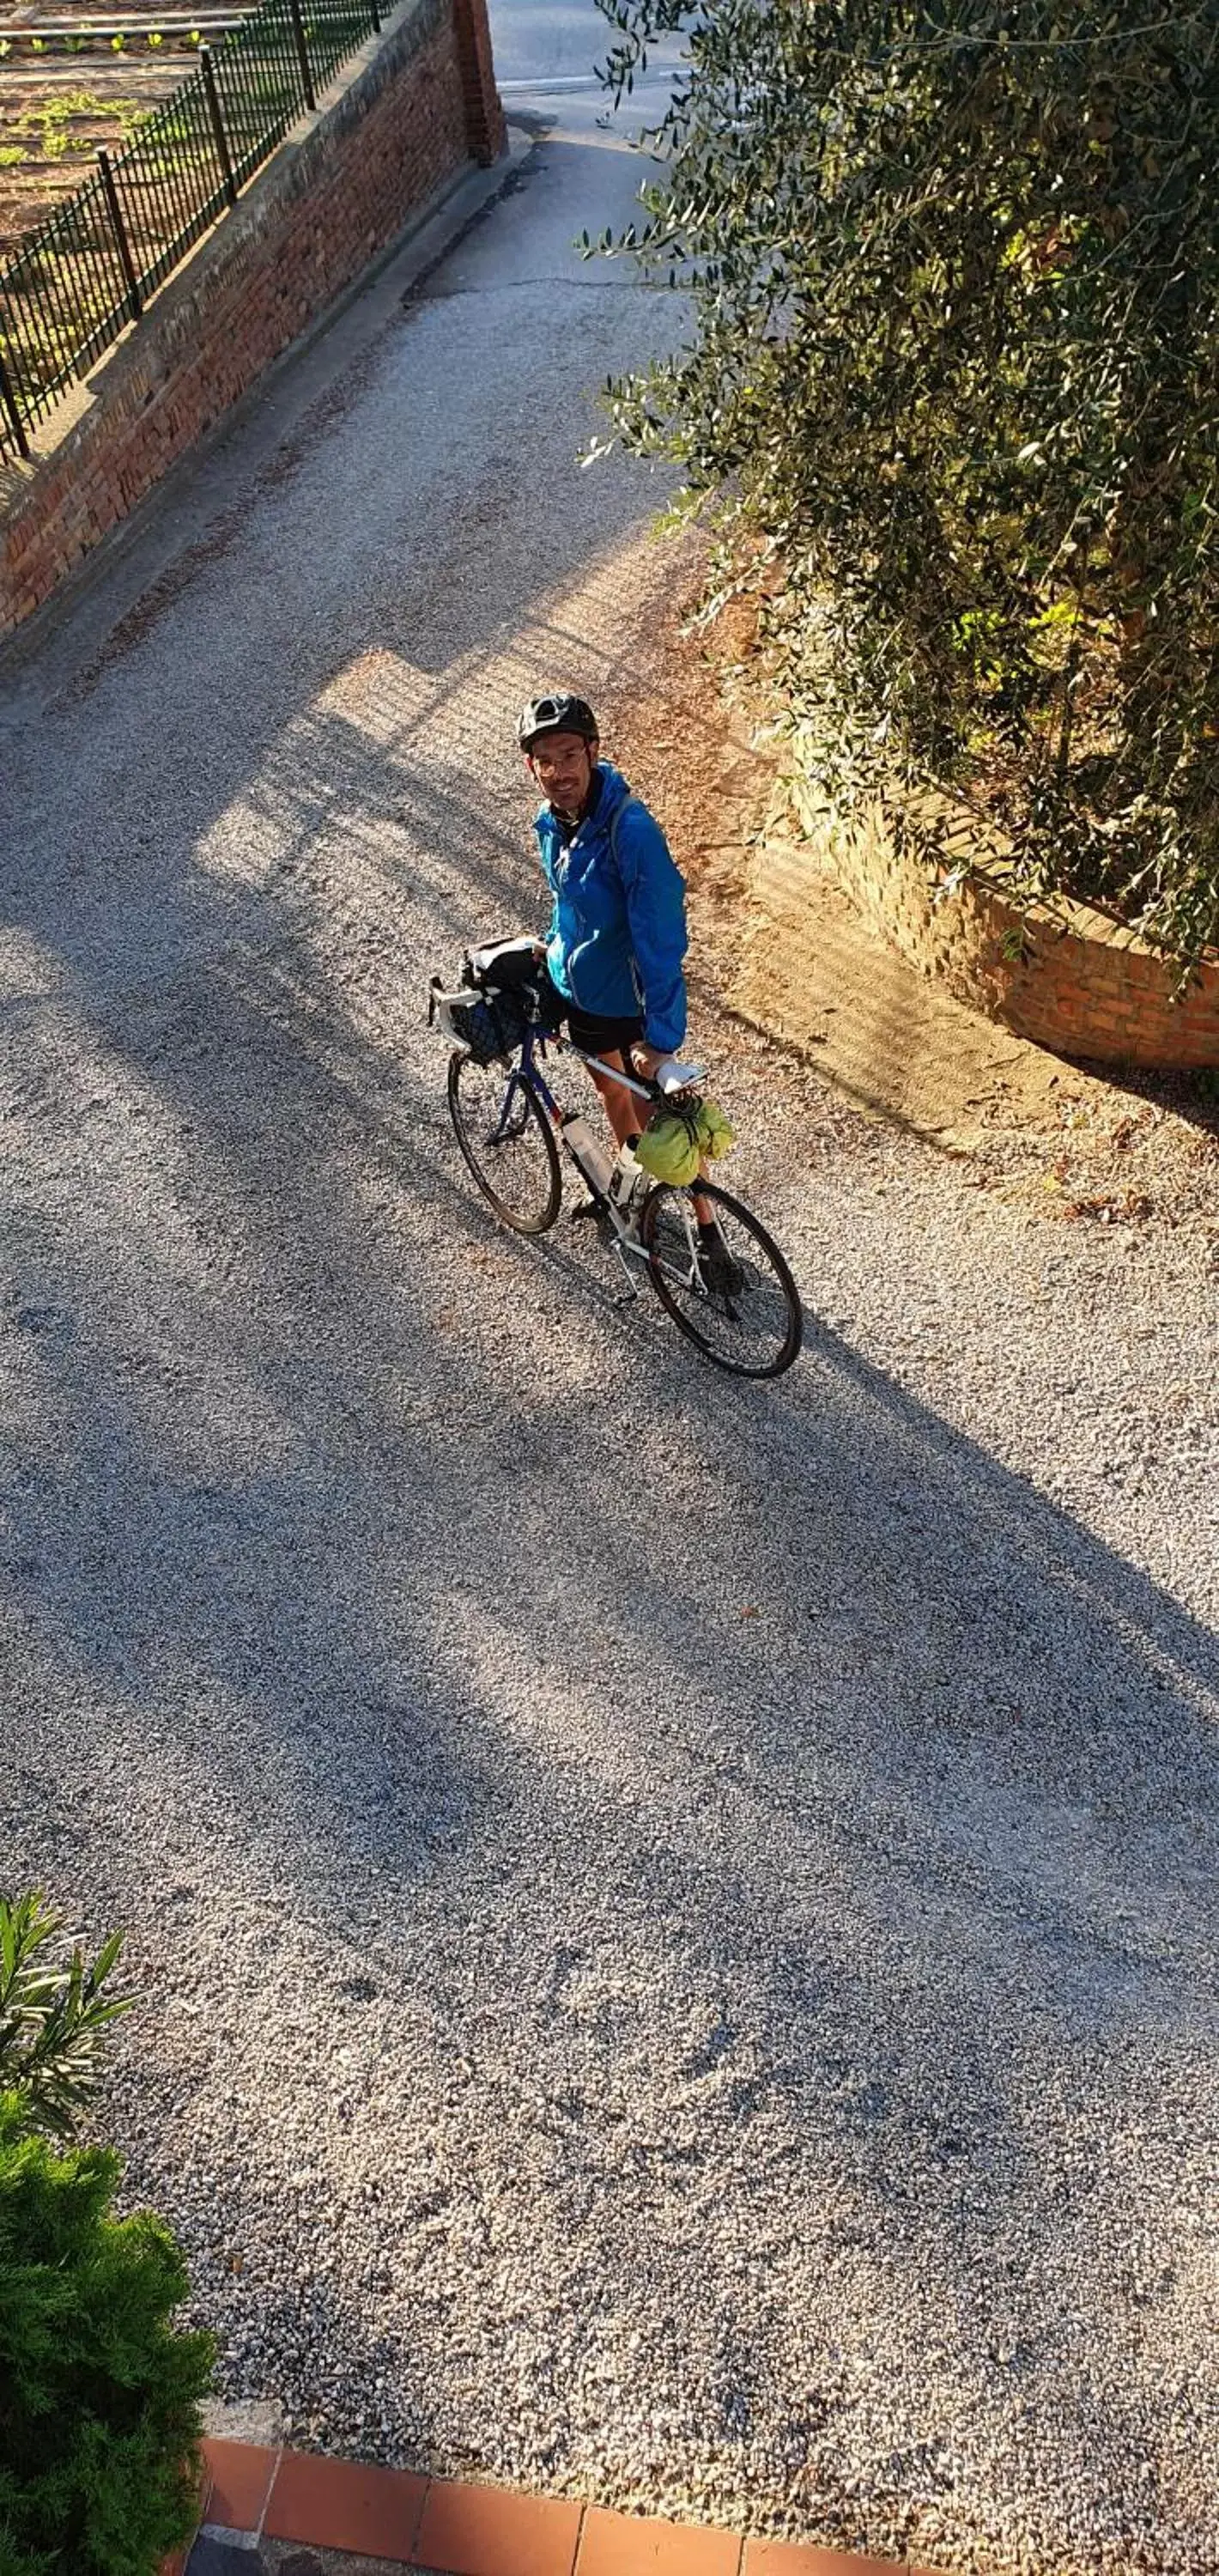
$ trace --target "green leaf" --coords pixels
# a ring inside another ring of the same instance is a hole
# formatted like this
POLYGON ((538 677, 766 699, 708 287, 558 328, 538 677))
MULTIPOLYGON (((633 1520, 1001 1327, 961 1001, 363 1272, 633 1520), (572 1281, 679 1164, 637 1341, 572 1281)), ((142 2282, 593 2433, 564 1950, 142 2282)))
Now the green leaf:
POLYGON ((689 297, 692 336, 680 355, 612 393, 614 429, 637 453, 662 455, 735 515, 724 551, 781 548, 787 579, 761 603, 767 667, 790 701, 809 775, 842 796, 869 793, 880 769, 996 794, 1027 882, 1092 891, 1187 960, 1219 932, 1219 539, 1215 506, 1219 324, 1219 101, 1206 14, 1084 9, 1044 0, 1013 42, 969 0, 940 0, 935 18, 862 0, 826 12, 755 0, 699 11, 670 0, 601 0, 614 36, 605 81, 621 95, 657 37, 685 32, 687 63, 642 202, 648 222, 632 246, 645 272, 689 297))

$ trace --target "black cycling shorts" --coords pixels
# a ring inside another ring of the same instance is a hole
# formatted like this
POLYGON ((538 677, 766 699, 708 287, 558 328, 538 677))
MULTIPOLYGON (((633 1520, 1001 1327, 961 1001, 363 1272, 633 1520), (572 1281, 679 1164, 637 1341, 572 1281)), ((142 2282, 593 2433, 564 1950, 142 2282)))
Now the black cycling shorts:
POLYGON ((627 1017, 610 1017, 587 1013, 571 1002, 560 992, 548 973, 556 1017, 564 1018, 571 1041, 585 1053, 599 1056, 622 1051, 643 1040, 645 1025, 642 1013, 627 1017))

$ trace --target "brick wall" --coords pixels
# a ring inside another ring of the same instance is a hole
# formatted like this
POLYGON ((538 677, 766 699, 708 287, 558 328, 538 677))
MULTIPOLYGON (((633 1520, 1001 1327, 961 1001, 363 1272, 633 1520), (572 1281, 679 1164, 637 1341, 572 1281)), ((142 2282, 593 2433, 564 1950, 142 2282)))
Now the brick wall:
POLYGON ((756 907, 773 932, 775 973, 799 992, 799 957, 785 975, 784 950, 800 943, 800 909, 793 901, 793 873, 829 870, 861 912, 911 963, 977 1011, 1052 1051, 1072 1059, 1164 1068, 1219 1067, 1219 957, 1208 957, 1196 982, 1174 1000, 1167 966, 1125 928, 1087 907, 1064 904, 1060 911, 1016 905, 1003 892, 999 861, 987 853, 994 872, 945 890, 953 858, 979 855, 963 819, 955 817, 948 834, 948 859, 937 886, 924 862, 897 846, 888 810, 878 804, 862 817, 828 822, 804 809, 804 846, 779 832, 759 849, 751 892, 756 907))
POLYGON ((506 132, 502 106, 496 89, 486 0, 454 0, 454 24, 458 62, 462 81, 469 148, 474 158, 485 166, 493 163, 505 148, 506 132))
POLYGON ((504 145, 503 117, 494 85, 484 0, 410 0, 381 36, 356 57, 314 117, 303 121, 230 212, 186 260, 143 318, 43 429, 29 464, 5 469, 0 513, 0 636, 18 626, 191 446, 252 386, 260 375, 469 160, 492 161, 504 145))

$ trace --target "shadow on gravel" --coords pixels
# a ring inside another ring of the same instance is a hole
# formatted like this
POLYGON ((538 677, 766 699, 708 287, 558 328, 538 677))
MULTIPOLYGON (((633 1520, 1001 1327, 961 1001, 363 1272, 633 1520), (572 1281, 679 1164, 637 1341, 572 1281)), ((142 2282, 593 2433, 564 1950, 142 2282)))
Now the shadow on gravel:
MULTIPOLYGON (((281 999, 239 1089, 250 1127, 209 1099, 210 1191, 191 1195, 199 1310, 187 1339, 182 1243, 101 1241, 96 1217, 56 1253, 56 1302, 18 1322, 44 1372, 24 1436, 10 1592, 27 1625, 20 1837, 60 1892, 130 1920, 158 2034, 134 2119, 135 2174, 184 2229, 201 2312, 222 2326, 234 2384, 286 2393, 300 2432, 386 2457, 591 2485, 652 2475, 662 2496, 712 2474, 717 2505, 753 2514, 771 2498, 819 2523, 862 2448, 878 2373, 887 2385, 884 2527, 925 2538, 919 2513, 981 2510, 959 2461, 963 2424, 997 2454, 1027 2527, 1061 2538, 1063 2459, 1097 2529, 1110 2536, 1192 2524, 1201 2352, 1189 2298, 1195 2123, 1213 2055, 1216 1642, 1162 1593, 815 1323, 802 1369, 774 1392, 733 1389, 703 1370, 651 1308, 619 1314, 581 1254, 501 1238, 464 1193, 432 1099, 350 1038, 318 1048, 310 988, 281 999), (659 2435, 605 2400, 595 2364, 627 2337, 659 2435), (130 1839, 98 1849, 96 1766, 120 1780, 130 1839), (272 1104, 276 1142, 267 1195, 233 1180, 272 1104), (227 2151, 185 2148, 199 2091, 225 2108, 227 2151), (172 2007, 193 1989, 204 2019, 184 2036, 172 2007), (1153 2427, 1163 2493, 1144 2477, 1153 2427)), ((869 2498, 834 2521, 840 2537, 878 2537, 869 2498)), ((242 1029, 219 1021, 216 1065, 229 1064, 242 1029)), ((190 1082, 181 1021, 173 1079, 190 1082)))
MULTIPOLYGON (((384 581, 359 618, 290 635, 281 591, 206 594, 98 707, 88 830, 58 720, 22 750, 30 862, 7 895, 12 1290, 0 1317, 12 1450, 2 1576, 17 1710, 4 1783, 6 1853, 74 1910, 127 1922, 147 2013, 128 2031, 118 2104, 133 2177, 180 2227, 234 2386, 284 2396, 298 2433, 379 2456, 798 2522, 883 2546, 1001 2523, 1050 2555, 1203 2565, 1210 2540, 1202 2144, 1214 2094, 1217 1646, 1172 1599, 815 1323, 800 1371, 770 1393, 727 1386, 565 1237, 537 1251, 497 1233, 463 1184, 418 1020, 421 985, 474 928, 508 928, 535 908, 519 789, 497 790, 505 717, 546 661, 612 681, 623 642, 611 553, 598 591, 588 527, 514 522, 503 473, 482 517, 486 587, 384 581), (299 713, 280 723, 266 673, 289 650, 299 713), (588 574, 588 601, 557 621, 545 593, 588 574), (198 748, 200 669, 213 690, 206 746, 198 748)), ((597 525, 607 549, 632 527, 624 489, 597 525)))

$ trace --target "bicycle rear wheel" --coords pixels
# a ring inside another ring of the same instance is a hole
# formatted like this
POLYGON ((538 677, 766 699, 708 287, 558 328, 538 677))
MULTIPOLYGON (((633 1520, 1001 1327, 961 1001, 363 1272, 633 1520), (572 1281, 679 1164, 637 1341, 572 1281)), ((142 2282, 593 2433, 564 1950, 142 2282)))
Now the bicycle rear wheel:
POLYGON ((507 1073, 501 1059, 485 1065, 460 1049, 450 1059, 447 1090, 450 1114, 460 1151, 479 1188, 502 1221, 515 1230, 528 1235, 541 1234, 553 1224, 561 1203, 561 1173, 558 1150, 551 1127, 533 1088, 515 1066, 507 1073))
POLYGON ((762 1225, 745 1206, 711 1182, 699 1182, 699 1195, 712 1203, 723 1246, 723 1258, 710 1266, 702 1255, 690 1189, 658 1184, 645 1201, 640 1228, 651 1284, 678 1328, 720 1369, 750 1378, 777 1377, 793 1364, 801 1346, 804 1320, 799 1296, 786 1261, 762 1225))

